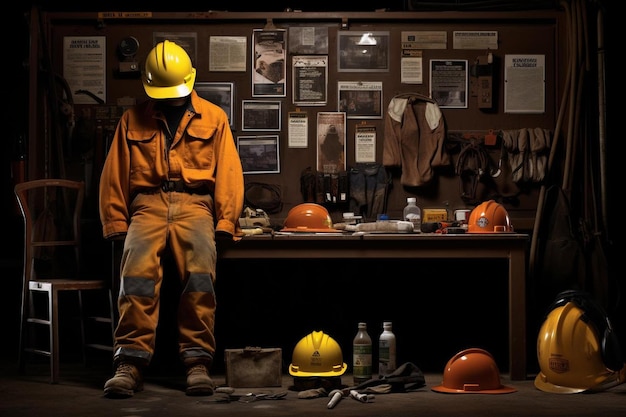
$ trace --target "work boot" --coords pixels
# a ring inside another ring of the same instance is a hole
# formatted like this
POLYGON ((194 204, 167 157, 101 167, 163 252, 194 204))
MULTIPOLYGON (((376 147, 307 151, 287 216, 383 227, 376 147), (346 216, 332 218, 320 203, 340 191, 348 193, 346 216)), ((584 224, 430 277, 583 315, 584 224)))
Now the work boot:
POLYGON ((211 378, 209 377, 207 367, 203 364, 196 364, 188 367, 187 370, 187 384, 186 395, 193 396, 209 396, 213 394, 214 388, 214 384, 211 378))
POLYGON ((118 365, 114 376, 105 383, 104 390, 104 396, 108 398, 128 398, 133 396, 135 392, 143 391, 143 382, 140 370, 134 365, 127 362, 120 362, 118 365))

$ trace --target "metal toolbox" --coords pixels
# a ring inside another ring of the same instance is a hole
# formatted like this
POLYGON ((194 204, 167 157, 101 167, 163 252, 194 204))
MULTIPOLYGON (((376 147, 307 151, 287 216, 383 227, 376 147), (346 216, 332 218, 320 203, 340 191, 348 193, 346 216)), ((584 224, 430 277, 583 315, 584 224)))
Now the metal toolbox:
POLYGON ((248 347, 241 349, 225 349, 226 384, 231 387, 235 388, 246 387, 277 387, 282 385, 282 348, 275 348, 248 347))

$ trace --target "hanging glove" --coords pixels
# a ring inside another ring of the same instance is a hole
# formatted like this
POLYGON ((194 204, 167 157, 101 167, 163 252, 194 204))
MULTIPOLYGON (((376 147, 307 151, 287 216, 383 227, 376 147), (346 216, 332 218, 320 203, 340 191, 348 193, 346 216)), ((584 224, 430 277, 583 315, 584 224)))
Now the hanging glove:
POLYGON ((547 162, 551 144, 551 133, 549 130, 540 128, 534 128, 530 143, 530 155, 527 166, 529 172, 528 175, 528 181, 541 182, 545 178, 547 167, 547 162))
POLYGON ((525 171, 526 161, 528 157, 529 149, 529 130, 525 128, 519 130, 519 134, 517 138, 517 146, 518 152, 516 160, 516 164, 513 168, 513 178, 514 182, 521 182, 527 180, 525 171))
POLYGON ((521 163, 523 159, 520 154, 518 144, 519 130, 503 130, 502 133, 503 146, 507 152, 507 157, 508 163, 511 169, 511 180, 517 182, 516 178, 520 178, 518 172, 523 169, 521 163))

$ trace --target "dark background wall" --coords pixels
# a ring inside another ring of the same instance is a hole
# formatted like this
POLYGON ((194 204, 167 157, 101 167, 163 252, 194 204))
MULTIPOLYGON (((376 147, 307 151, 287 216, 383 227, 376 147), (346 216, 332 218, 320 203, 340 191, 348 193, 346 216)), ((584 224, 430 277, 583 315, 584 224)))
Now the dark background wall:
MULTIPOLYGON (((505 273, 502 265, 478 263, 442 265, 435 261, 418 265, 398 263, 396 277, 383 283, 379 278, 388 269, 365 260, 359 264, 347 265, 338 261, 311 262, 305 266, 297 262, 285 262, 278 268, 270 262, 260 261, 238 265, 226 264, 219 267, 235 279, 219 281, 220 310, 217 326, 220 348, 257 344, 283 347, 288 361, 291 347, 298 341, 294 336, 320 327, 337 337, 344 346, 350 343, 358 321, 368 320, 373 338, 380 332, 382 321, 392 319, 399 342, 399 360, 415 362, 424 369, 439 370, 447 358, 462 347, 479 344, 493 351, 504 369, 506 361, 506 290, 497 278, 505 273), (302 322, 301 328, 290 332, 282 331, 290 324, 286 317, 295 317, 302 322), (417 284, 415 292, 402 291, 408 279, 417 284), (328 271, 342 271, 339 283, 328 271), (406 342, 410 338, 420 342, 408 348, 406 342), (409 277, 401 274, 402 269, 412 271, 409 277), (293 294, 298 294, 297 302, 292 299, 293 294), (456 291, 447 291, 450 284, 456 291)), ((11 244, 5 246, 0 264, 10 277, 11 294, 18 294, 21 256, 21 221, 12 197, 12 185, 19 179, 17 138, 25 137, 28 130, 28 52, 31 30, 26 15, 30 8, 26 6, 14 18, 17 28, 4 35, 9 41, 9 69, 12 76, 6 87, 10 110, 4 112, 4 126, 8 127, 1 167, 0 190, 4 196, 3 215, 11 244)), ((607 60, 608 150, 607 168, 610 182, 608 198, 609 229, 603 232, 609 243, 606 247, 610 272, 616 289, 610 306, 621 340, 626 332, 624 305, 620 291, 624 281, 617 262, 623 238, 619 232, 621 217, 617 203, 622 175, 619 170, 623 153, 623 142, 618 135, 618 114, 612 105, 617 98, 615 73, 609 70, 615 67, 615 40, 607 36, 604 54, 607 60)), ((367 11, 375 9, 340 5, 335 2, 275 2, 269 7, 260 5, 244 8, 228 7, 232 11, 258 11, 279 12, 287 8, 306 11, 367 11)), ((415 3, 410 6, 401 1, 384 2, 380 7, 392 10, 407 10, 421 7, 425 10, 465 10, 465 2, 415 3)), ((108 2, 105 10, 126 10, 181 11, 175 5, 156 8, 154 4, 108 2)), ((67 2, 61 5, 42 2, 42 10, 71 12, 101 10, 97 5, 81 2, 67 2)), ((544 306, 531 304, 528 340, 529 363, 532 367, 535 332, 544 306)), ((162 337, 156 363, 167 367, 174 347, 169 337, 162 337)), ((187 3, 185 10, 223 10, 201 2, 197 7, 187 3)), ((12 314, 19 309, 17 295, 4 305, 12 314)), ((17 335, 17 320, 3 323, 9 334, 17 335)), ((607 12, 605 26, 607 35, 616 16, 607 12)), ((96 251, 107 251, 108 245, 94 237, 96 251)), ((165 335, 173 331, 173 321, 164 317, 165 335)), ((589 2, 606 10, 608 2, 589 2)), ((175 304, 175 299, 166 298, 165 303, 175 304)), ((587 16, 593 25, 595 14, 587 16)), ((98 226, 94 223, 92 231, 97 234, 98 226)), ((547 2, 536 2, 542 9, 547 2)), ((503 9, 510 2, 500 2, 503 9)), ((592 95, 581 100, 593 100, 592 95)))

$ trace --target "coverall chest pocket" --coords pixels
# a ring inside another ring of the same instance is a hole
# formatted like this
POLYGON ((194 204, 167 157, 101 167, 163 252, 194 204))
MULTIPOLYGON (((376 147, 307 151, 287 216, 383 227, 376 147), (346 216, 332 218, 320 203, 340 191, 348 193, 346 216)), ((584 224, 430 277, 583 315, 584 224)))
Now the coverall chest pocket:
POLYGON ((129 130, 127 133, 127 139, 130 155, 130 172, 132 177, 143 172, 152 171, 156 161, 158 161, 159 144, 160 142, 158 132, 151 130, 142 131, 140 130, 129 130))
POLYGON ((183 143, 183 167, 193 169, 208 169, 212 167, 214 162, 214 142, 213 138, 216 130, 215 128, 209 128, 195 127, 187 130, 183 143))

